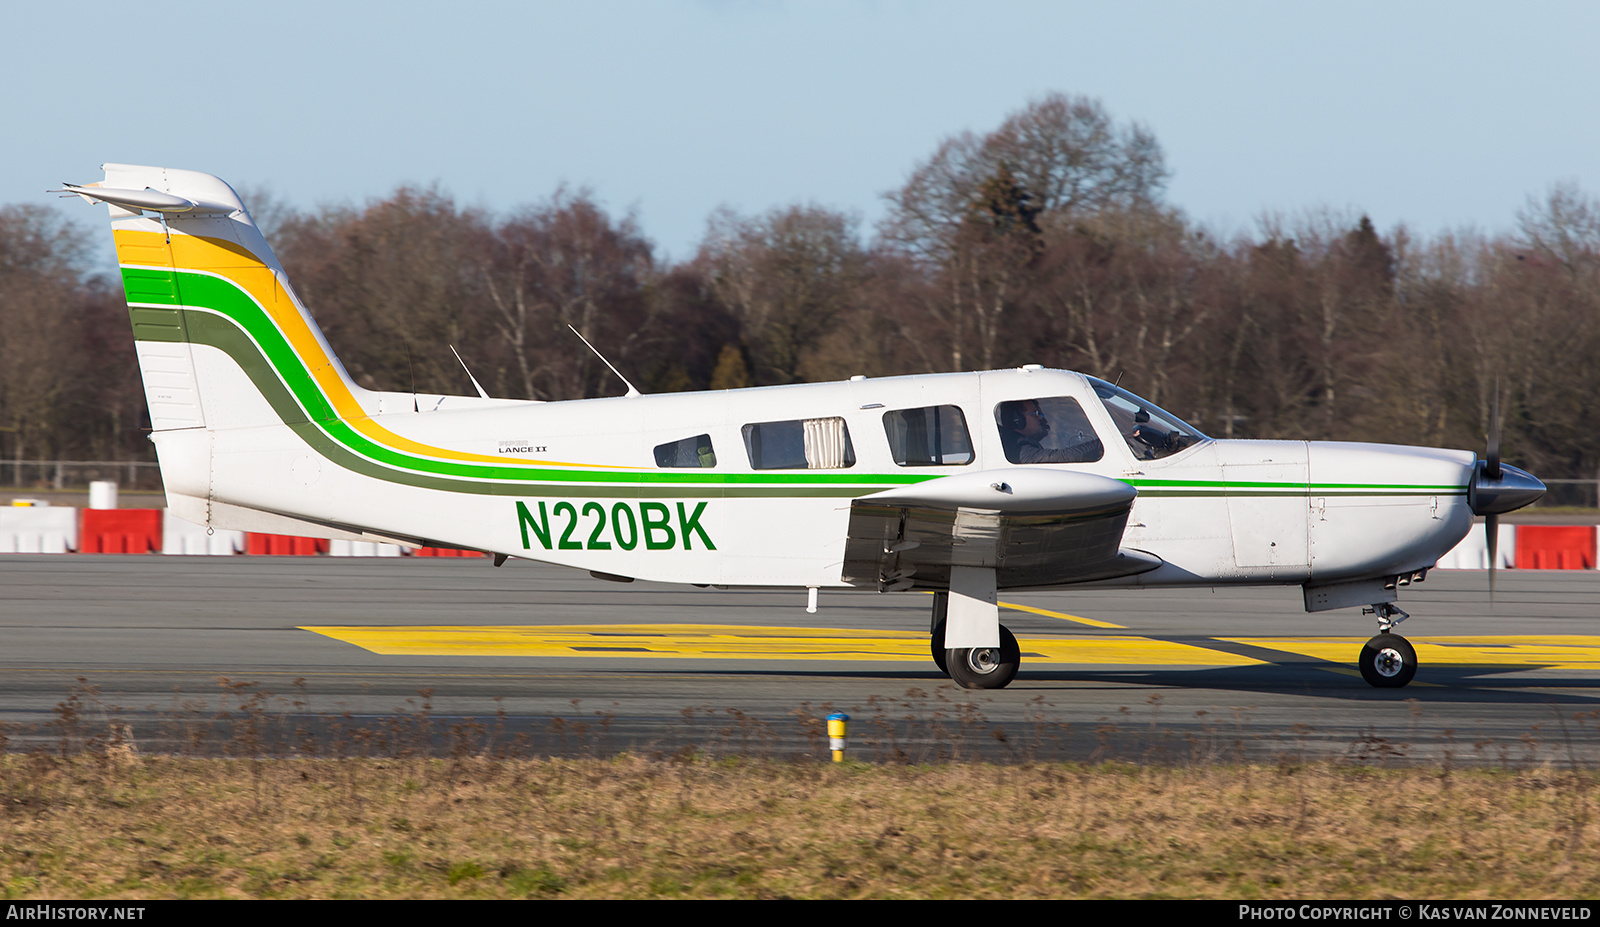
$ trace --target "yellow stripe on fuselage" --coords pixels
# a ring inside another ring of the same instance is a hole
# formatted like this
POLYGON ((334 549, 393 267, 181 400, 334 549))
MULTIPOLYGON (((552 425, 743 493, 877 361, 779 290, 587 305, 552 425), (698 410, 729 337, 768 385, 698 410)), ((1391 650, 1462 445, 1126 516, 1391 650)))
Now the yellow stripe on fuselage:
POLYGON ((166 235, 154 231, 116 230, 114 234, 119 264, 163 267, 174 270, 202 272, 226 278, 252 297, 270 317, 310 372, 339 417, 368 438, 397 450, 449 460, 530 466, 581 467, 623 470, 634 468, 473 454, 426 445, 394 433, 372 421, 346 385, 335 364, 289 294, 270 267, 240 245, 213 238, 181 234, 166 235))

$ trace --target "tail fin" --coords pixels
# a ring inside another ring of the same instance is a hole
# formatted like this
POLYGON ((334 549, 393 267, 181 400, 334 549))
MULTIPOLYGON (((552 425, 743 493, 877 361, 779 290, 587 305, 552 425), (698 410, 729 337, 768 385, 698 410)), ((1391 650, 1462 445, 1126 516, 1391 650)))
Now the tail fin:
MULTIPOLYGON (((445 484, 464 490, 480 486, 455 477, 493 478, 507 467, 535 468, 548 462, 492 456, 433 444, 394 432, 374 417, 418 410, 416 394, 369 391, 355 385, 335 357, 317 325, 291 289, 282 268, 234 190, 216 176, 197 172, 107 163, 105 181, 59 191, 108 204, 169 510, 198 524, 329 537, 360 537, 285 519, 305 516, 307 490, 325 463, 361 478, 411 485, 445 484)), ((520 404, 512 400, 426 395, 429 411, 520 404)))
POLYGON ((107 163, 105 182, 63 190, 109 204, 115 241, 153 427, 156 432, 198 428, 213 429, 363 416, 358 394, 312 318, 290 288, 283 269, 232 187, 208 173, 107 163), (204 344, 218 351, 196 350, 204 344))

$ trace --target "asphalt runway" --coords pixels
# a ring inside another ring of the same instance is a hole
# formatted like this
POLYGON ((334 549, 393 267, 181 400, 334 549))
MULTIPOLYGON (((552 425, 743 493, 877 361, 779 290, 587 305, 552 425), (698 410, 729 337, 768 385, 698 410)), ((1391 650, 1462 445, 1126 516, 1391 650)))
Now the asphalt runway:
POLYGON ((927 658, 928 595, 823 591, 818 614, 806 614, 804 592, 723 590, 595 580, 584 573, 517 560, 497 569, 484 559, 6 555, 0 558, 0 730, 13 750, 81 742, 120 729, 144 750, 351 752, 489 750, 568 755, 728 753, 782 757, 825 755, 822 719, 832 709, 851 714, 851 755, 869 761, 1120 759, 1164 762, 1341 758, 1365 762, 1447 762, 1523 765, 1600 763, 1600 571, 1504 571, 1492 607, 1482 571, 1437 572, 1401 593, 1411 619, 1398 629, 1416 644, 1422 664, 1415 683, 1403 690, 1374 690, 1361 681, 1353 663, 1375 623, 1354 609, 1307 615, 1297 589, 1083 590, 1002 594, 1002 620, 1020 639, 1025 657, 1018 680, 1000 692, 955 688, 927 658))

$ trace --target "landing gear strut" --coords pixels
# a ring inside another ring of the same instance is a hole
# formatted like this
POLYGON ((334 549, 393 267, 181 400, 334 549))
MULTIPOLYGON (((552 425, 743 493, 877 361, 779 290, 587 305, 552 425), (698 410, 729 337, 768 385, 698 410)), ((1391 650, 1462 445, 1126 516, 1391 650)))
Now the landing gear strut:
POLYGON ((1380 603, 1364 610, 1364 614, 1376 614, 1380 633, 1363 644, 1358 661, 1361 674, 1369 685, 1380 688, 1402 688, 1414 678, 1418 665, 1415 649, 1405 638, 1392 632, 1393 628, 1409 616, 1391 603, 1380 603))

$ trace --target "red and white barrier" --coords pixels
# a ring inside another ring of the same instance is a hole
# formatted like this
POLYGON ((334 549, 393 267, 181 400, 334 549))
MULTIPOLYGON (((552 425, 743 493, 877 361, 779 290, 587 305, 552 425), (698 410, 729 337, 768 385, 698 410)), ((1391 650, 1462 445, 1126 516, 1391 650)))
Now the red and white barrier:
POLYGON ((1550 526, 1527 525, 1518 527, 1516 546, 1515 566, 1519 569, 1596 569, 1596 525, 1550 526))
POLYGON ((78 552, 83 553, 149 553, 162 551, 162 509, 80 509, 78 552))
POLYGON ((323 539, 251 532, 246 534, 245 553, 253 555, 296 556, 307 556, 328 553, 330 541, 323 539))

